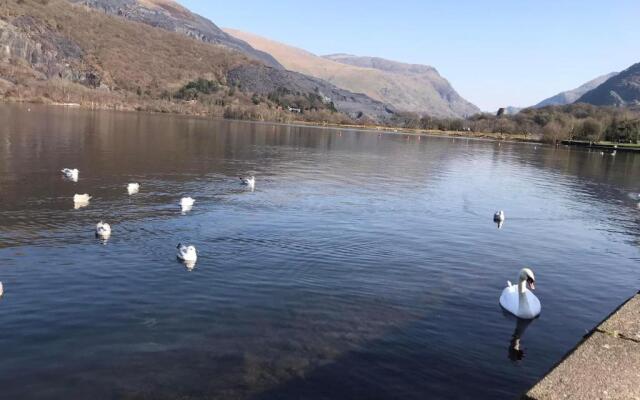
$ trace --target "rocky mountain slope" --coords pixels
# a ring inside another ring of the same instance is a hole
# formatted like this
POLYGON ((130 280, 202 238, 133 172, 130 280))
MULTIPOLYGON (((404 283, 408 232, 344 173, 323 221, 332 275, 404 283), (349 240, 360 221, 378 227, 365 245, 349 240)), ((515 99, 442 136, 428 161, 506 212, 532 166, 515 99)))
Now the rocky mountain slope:
POLYGON ((640 105, 640 63, 637 63, 626 70, 610 78, 594 89, 586 93, 577 100, 577 102, 603 106, 625 106, 640 105))
POLYGON ((618 74, 616 71, 596 78, 572 90, 566 91, 544 100, 534 106, 536 108, 555 105, 565 105, 574 103, 582 96, 586 93, 596 88, 612 77, 618 74))
POLYGON ((337 55, 321 57, 301 49, 290 46, 251 34, 231 29, 224 29, 227 33, 247 42, 255 48, 271 54, 287 69, 325 80, 339 87, 353 92, 362 93, 374 99, 390 105, 395 109, 439 117, 461 117, 474 114, 480 111, 477 107, 462 98, 451 86, 433 67, 405 64, 378 58, 337 55))
POLYGON ((382 103, 293 72, 270 67, 228 47, 198 40, 179 34, 132 21, 64 0, 23 0, 7 2, 0 7, 0 93, 6 99, 48 102, 72 102, 92 106, 162 111, 203 113, 255 119, 274 119, 289 118, 288 106, 293 106, 308 112, 307 117, 314 115, 320 120, 342 118, 331 114, 334 109, 348 113, 352 118, 367 117, 378 121, 393 115, 382 103))
POLYGON ((69 0, 75 3, 84 5, 108 13, 170 31, 181 33, 202 41, 222 45, 241 52, 249 57, 260 61, 267 65, 281 69, 282 67, 271 55, 255 49, 245 42, 227 34, 206 18, 194 13, 172 0, 69 0))

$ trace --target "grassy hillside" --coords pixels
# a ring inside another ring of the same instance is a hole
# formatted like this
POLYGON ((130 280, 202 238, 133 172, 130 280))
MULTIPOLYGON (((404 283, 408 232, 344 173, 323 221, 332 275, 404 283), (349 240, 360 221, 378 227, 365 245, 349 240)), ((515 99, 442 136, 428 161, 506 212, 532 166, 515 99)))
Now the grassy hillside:
POLYGON ((347 115, 336 112, 332 101, 308 102, 312 89, 307 92, 300 92, 299 76, 294 83, 288 73, 267 66, 227 47, 204 42, 179 34, 106 14, 79 4, 73 4, 65 0, 8 0, 0 6, 0 45, 6 51, 0 52, 0 93, 7 101, 27 101, 77 103, 87 106, 214 115, 263 120, 289 121, 299 119, 330 122, 351 121, 347 115), (250 67, 264 76, 276 76, 276 88, 287 91, 286 100, 276 93, 256 93, 243 89, 243 81, 229 82, 229 77, 236 69, 250 67), (181 91, 199 80, 211 81, 215 90, 198 92, 187 99, 178 95, 181 91), (301 114, 288 112, 287 106, 303 109, 301 114))

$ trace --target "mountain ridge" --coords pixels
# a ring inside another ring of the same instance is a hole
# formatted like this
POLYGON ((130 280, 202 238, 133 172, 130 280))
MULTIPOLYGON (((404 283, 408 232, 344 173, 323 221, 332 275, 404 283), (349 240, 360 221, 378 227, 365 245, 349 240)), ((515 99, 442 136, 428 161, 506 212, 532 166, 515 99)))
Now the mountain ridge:
POLYGON ((427 66, 415 66, 375 57, 363 57, 359 63, 340 54, 335 60, 336 54, 322 57, 305 50, 253 34, 229 28, 223 28, 224 31, 248 43, 253 47, 270 54, 287 69, 325 80, 339 87, 357 93, 362 93, 374 99, 390 105, 396 110, 410 112, 437 117, 462 117, 480 112, 477 107, 460 97, 446 80, 440 76, 435 68, 427 66), (361 65, 364 59, 368 59, 369 65, 361 65))
POLYGON ((618 74, 610 78, 600 85, 592 90, 582 95, 576 102, 586 103, 598 106, 629 106, 640 105, 640 63, 636 63, 618 74))
POLYGON ((575 102, 586 93, 596 88, 612 77, 616 76, 619 72, 612 72, 598 77, 589 81, 574 89, 568 90, 557 94, 544 100, 533 106, 536 108, 540 108, 551 105, 562 105, 571 104, 575 102))
POLYGON ((99 10, 112 15, 123 17, 127 19, 170 31, 177 32, 207 43, 219 44, 238 51, 251 58, 258 60, 271 67, 283 69, 282 65, 275 60, 271 55, 253 48, 249 44, 230 35, 223 31, 214 23, 208 19, 192 12, 173 0, 69 0, 70 2, 99 10))

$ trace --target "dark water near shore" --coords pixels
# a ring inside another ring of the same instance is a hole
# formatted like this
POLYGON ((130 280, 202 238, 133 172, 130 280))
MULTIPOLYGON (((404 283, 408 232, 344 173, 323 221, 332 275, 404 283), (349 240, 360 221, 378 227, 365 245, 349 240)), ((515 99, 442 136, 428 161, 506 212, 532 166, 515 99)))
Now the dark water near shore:
POLYGON ((189 399, 193 398, 318 399, 452 398, 515 399, 560 359, 591 328, 640 287, 640 210, 634 197, 640 190, 640 155, 620 153, 615 157, 574 149, 444 138, 422 138, 359 132, 123 113, 91 112, 53 108, 2 106, 0 110, 0 277, 6 292, 0 300, 0 398, 15 399, 189 399), (543 312, 523 333, 524 360, 512 362, 508 352, 517 321, 503 314, 497 302, 502 289, 526 265, 534 269, 543 312), (201 258, 191 273, 175 260, 175 246, 179 241, 196 244, 201 258), (113 235, 106 245, 93 238, 94 225, 101 219, 112 223, 113 235), (255 192, 239 187, 237 176, 251 172, 258 177, 255 192), (88 193, 94 197, 87 208, 73 210, 73 194, 88 193), (64 167, 80 168, 79 183, 64 181, 58 171, 64 167), (183 194, 196 198, 195 208, 184 216, 177 205, 183 194), (508 219, 500 231, 491 220, 495 210, 504 209, 508 219), (126 194, 127 182, 141 182, 141 193, 131 197, 126 194))

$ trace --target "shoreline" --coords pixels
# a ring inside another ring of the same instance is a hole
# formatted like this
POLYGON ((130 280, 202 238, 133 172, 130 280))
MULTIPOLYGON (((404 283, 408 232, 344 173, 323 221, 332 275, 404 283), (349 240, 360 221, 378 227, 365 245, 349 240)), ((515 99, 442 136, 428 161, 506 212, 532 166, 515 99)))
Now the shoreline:
POLYGON ((524 400, 598 399, 635 399, 640 398, 640 330, 640 291, 622 304, 594 328, 520 399, 524 400))
MULTIPOLYGON (((141 109, 134 107, 112 107, 100 104, 65 103, 55 102, 41 102, 29 100, 20 100, 1 98, 0 103, 5 104, 13 104, 47 106, 92 111, 109 111, 139 113, 154 115, 169 115, 183 117, 266 124, 281 126, 304 127, 310 127, 378 133, 414 136, 421 136, 483 140, 502 142, 524 143, 554 146, 552 144, 545 142, 538 136, 522 134, 508 134, 488 132, 462 131, 446 131, 396 127, 380 125, 339 124, 322 122, 315 122, 300 120, 292 120, 288 122, 265 120, 241 119, 233 119, 200 113, 161 112, 141 109)), ((615 151, 635 153, 640 153, 640 144, 593 142, 569 139, 560 141, 556 146, 562 145, 570 147, 585 148, 592 150, 599 150, 611 152, 615 151)))
POLYGON ((262 123, 283 126, 314 127, 332 129, 339 129, 401 135, 458 138, 507 142, 527 143, 543 145, 547 143, 531 135, 465 131, 445 131, 395 127, 380 125, 339 124, 294 120, 287 122, 264 120, 240 119, 231 119, 198 113, 184 113, 162 112, 136 109, 135 107, 112 107, 93 104, 44 102, 25 100, 18 101, 11 99, 1 98, 0 103, 5 104, 20 104, 26 106, 30 104, 40 106, 67 108, 91 111, 114 111, 119 112, 142 113, 153 115, 171 115, 185 117, 243 122, 262 123))

